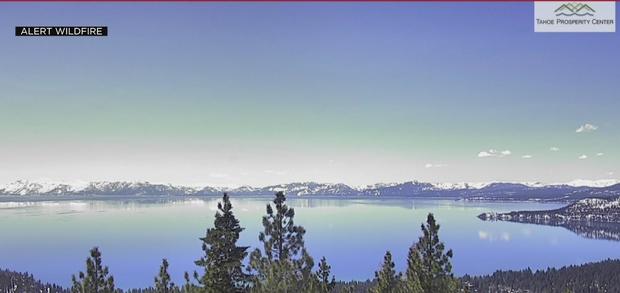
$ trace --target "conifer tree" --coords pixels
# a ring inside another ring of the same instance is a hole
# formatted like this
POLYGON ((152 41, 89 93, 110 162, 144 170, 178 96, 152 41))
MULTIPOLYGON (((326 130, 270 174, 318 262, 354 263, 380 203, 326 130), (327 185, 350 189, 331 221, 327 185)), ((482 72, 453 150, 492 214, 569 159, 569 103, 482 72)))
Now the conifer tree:
POLYGON ((155 277, 155 292, 160 293, 171 293, 178 292, 178 288, 176 286, 171 280, 171 278, 168 272, 169 263, 168 263, 167 259, 163 259, 162 264, 160 268, 159 275, 155 277))
POLYGON ((196 287, 195 285, 191 283, 190 276, 188 272, 184 272, 184 277, 185 283, 182 288, 181 292, 186 293, 192 293, 197 292, 196 287))
POLYGON ((418 272, 417 272, 423 292, 427 293, 444 292, 456 292, 458 285, 452 274, 452 266, 450 260, 453 255, 452 250, 445 251, 445 245, 439 239, 438 233, 440 226, 436 222, 432 213, 428 213, 426 224, 422 224, 421 227, 423 233, 415 247, 411 252, 418 255, 421 264, 418 272))
POLYGON ((101 254, 97 246, 90 250, 90 257, 87 258, 86 263, 86 273, 80 271, 77 278, 74 274, 72 277, 72 281, 73 285, 71 289, 72 293, 109 293, 116 292, 114 284, 114 280, 112 276, 108 276, 109 272, 108 267, 102 265, 102 261, 101 254))
POLYGON ((373 289, 373 293, 394 293, 399 292, 400 286, 400 274, 397 274, 395 270, 395 265, 392 259, 392 255, 390 251, 387 251, 384 257, 384 261, 380 270, 375 273, 376 285, 373 289))
POLYGON ((196 277, 204 292, 215 292, 219 293, 238 292, 243 290, 247 284, 247 276, 243 270, 243 260, 246 256, 248 247, 237 246, 237 242, 243 229, 234 215, 232 211, 232 206, 228 194, 224 193, 222 201, 218 203, 218 210, 215 215, 214 227, 207 230, 205 237, 201 238, 203 242, 202 248, 205 254, 202 258, 195 262, 197 266, 204 267, 204 275, 196 277))
POLYGON ((273 201, 274 209, 269 203, 266 208, 267 215, 262 218, 264 231, 259 233, 259 239, 263 244, 263 250, 256 249, 250 256, 250 270, 254 272, 253 285, 253 292, 305 292, 309 290, 315 290, 316 279, 312 272, 314 263, 312 258, 305 249, 303 237, 305 233, 305 228, 294 224, 295 209, 287 207, 284 192, 277 192, 273 201))
POLYGON ((422 270, 422 266, 420 258, 420 255, 415 246, 412 246, 409 251, 407 263, 407 268, 405 276, 404 284, 404 288, 405 292, 412 293, 422 293, 424 292, 421 285, 420 280, 419 274, 422 270))
POLYGON ((331 266, 327 262, 325 257, 322 257, 318 266, 317 276, 318 282, 318 287, 320 292, 331 292, 335 286, 335 277, 332 275, 330 280, 331 270, 331 266))

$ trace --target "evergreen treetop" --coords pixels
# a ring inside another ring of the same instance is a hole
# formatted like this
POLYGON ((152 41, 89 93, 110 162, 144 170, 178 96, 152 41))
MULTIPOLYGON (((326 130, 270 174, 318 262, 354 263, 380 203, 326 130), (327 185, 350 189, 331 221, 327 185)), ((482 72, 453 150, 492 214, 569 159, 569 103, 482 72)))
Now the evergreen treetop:
POLYGON ((400 281, 401 275, 396 273, 395 269, 395 265, 392 259, 392 255, 390 251, 387 251, 384 257, 384 260, 381 269, 375 273, 376 285, 373 289, 373 293, 395 293, 399 292, 400 286, 400 281))
POLYGON ((264 231, 259 233, 259 239, 263 244, 263 250, 256 249, 250 256, 250 270, 254 272, 253 281, 253 291, 260 292, 304 292, 316 287, 316 279, 312 271, 314 261, 305 248, 303 237, 306 231, 303 227, 295 225, 294 220, 295 213, 293 208, 289 208, 286 204, 286 198, 283 192, 277 192, 273 201, 273 206, 267 203, 266 214, 262 220, 264 231))
MULTIPOLYGON (((414 249, 410 251, 410 255, 411 261, 418 261, 413 259, 416 254, 420 260, 419 271, 417 272, 423 292, 429 293, 442 292, 452 292, 456 290, 457 285, 452 274, 452 270, 451 259, 453 255, 452 250, 445 252, 445 245, 439 239, 439 234, 440 225, 436 221, 432 213, 429 212, 426 223, 421 225, 423 234, 419 239, 414 249)), ((414 262, 413 265, 419 265, 414 262)))
POLYGON ((204 274, 201 276, 197 276, 198 282, 206 292, 241 292, 247 285, 247 276, 243 270, 243 260, 246 256, 248 247, 237 246, 237 242, 243 229, 234 215, 232 211, 232 206, 228 194, 224 193, 222 201, 218 203, 218 210, 215 215, 214 227, 207 230, 205 237, 200 238, 203 243, 202 248, 205 253, 203 257, 194 263, 204 269, 204 274))
POLYGON ((318 286, 320 292, 331 292, 335 286, 336 281, 333 275, 330 280, 331 270, 331 266, 327 262, 326 258, 322 257, 318 266, 318 270, 316 274, 318 279, 318 286))
POLYGON ((71 289, 72 293, 109 293, 116 292, 114 284, 114 278, 109 275, 109 271, 107 266, 103 267, 102 262, 101 253, 97 247, 95 247, 90 250, 90 257, 87 258, 86 263, 86 273, 80 271, 77 278, 74 274, 72 277, 72 281, 73 285, 71 289))
POLYGON ((178 289, 175 284, 171 280, 170 274, 168 272, 169 263, 168 263, 167 259, 163 258, 162 263, 158 276, 155 277, 155 292, 160 293, 171 293, 178 292, 178 289))

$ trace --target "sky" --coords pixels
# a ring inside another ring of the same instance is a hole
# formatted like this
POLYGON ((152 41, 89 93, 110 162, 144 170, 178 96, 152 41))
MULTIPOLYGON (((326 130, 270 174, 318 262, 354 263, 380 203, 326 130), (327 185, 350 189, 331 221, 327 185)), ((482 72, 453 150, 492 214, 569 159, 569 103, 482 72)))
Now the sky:
POLYGON ((620 77, 620 38, 617 33, 534 33, 533 3, 0 3, 0 184, 21 179, 63 181, 135 180, 188 185, 255 186, 302 181, 315 181, 358 185, 415 180, 433 182, 535 181, 548 183, 620 177, 620 77), (15 25, 108 25, 108 38, 14 37, 15 25))

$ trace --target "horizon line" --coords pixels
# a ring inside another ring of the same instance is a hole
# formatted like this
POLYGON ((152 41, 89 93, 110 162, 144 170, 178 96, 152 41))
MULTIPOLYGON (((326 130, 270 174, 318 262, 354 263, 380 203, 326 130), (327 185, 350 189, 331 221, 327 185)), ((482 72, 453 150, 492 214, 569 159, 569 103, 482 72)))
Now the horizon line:
POLYGON ((379 185, 396 185, 409 183, 422 184, 429 184, 435 187, 441 187, 441 185, 468 185, 472 188, 482 188, 492 184, 518 184, 530 187, 536 187, 557 186, 566 185, 576 187, 605 187, 614 185, 620 183, 620 178, 601 178, 599 179, 574 179, 569 181, 559 182, 554 182, 507 180, 471 181, 436 181, 410 180, 385 182, 378 182, 367 184, 349 184, 341 182, 332 182, 305 180, 259 185, 242 184, 236 185, 226 185, 205 183, 187 184, 179 184, 168 182, 141 180, 60 180, 38 179, 18 179, 8 182, 0 183, 0 188, 7 187, 12 184, 23 183, 33 184, 66 185, 72 186, 81 185, 89 185, 95 183, 134 183, 154 185, 161 185, 173 187, 196 188, 204 188, 208 187, 217 188, 224 190, 229 189, 236 189, 245 187, 258 188, 263 188, 283 185, 300 184, 339 185, 343 185, 355 189, 359 189, 378 186, 379 185), (597 183, 603 185, 596 185, 597 183))

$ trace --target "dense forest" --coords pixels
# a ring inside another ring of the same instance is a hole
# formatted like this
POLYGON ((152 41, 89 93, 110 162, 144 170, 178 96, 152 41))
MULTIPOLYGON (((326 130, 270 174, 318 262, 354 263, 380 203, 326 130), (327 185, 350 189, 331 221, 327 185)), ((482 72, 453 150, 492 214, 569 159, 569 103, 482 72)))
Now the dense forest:
POLYGON ((498 271, 491 275, 471 277, 467 275, 461 278, 463 282, 469 284, 479 292, 596 292, 620 292, 620 260, 606 260, 601 262, 585 264, 584 265, 563 267, 559 269, 551 268, 544 270, 539 270, 534 272, 530 269, 518 271, 498 271))
POLYGON ((30 274, 14 272, 6 270, 0 270, 0 292, 4 293, 13 292, 29 292, 27 293, 36 292, 63 293, 69 293, 70 291, 59 286, 52 284, 43 283, 37 280, 30 274))
POLYGON ((451 261, 453 252, 445 247, 439 237, 439 227, 432 213, 428 214, 426 222, 421 225, 421 234, 416 242, 409 248, 406 271, 397 272, 391 252, 386 250, 382 264, 375 273, 375 279, 362 282, 337 282, 326 257, 322 257, 316 262, 305 247, 304 240, 306 230, 294 222, 295 210, 287 206, 285 194, 278 191, 272 203, 266 205, 266 214, 262 217, 263 231, 257 235, 262 247, 250 251, 250 247, 238 246, 237 242, 243 230, 233 212, 233 208, 228 195, 224 194, 214 218, 213 228, 209 228, 200 240, 203 256, 195 261, 196 269, 192 272, 185 272, 183 284, 175 284, 168 272, 169 262, 164 258, 151 288, 124 290, 116 289, 113 275, 103 263, 101 251, 95 246, 86 260, 85 271, 72 275, 72 287, 68 289, 52 284, 42 284, 31 275, 0 270, 0 293, 24 293, 38 292, 61 293, 109 293, 122 292, 139 293, 266 292, 328 292, 429 293, 484 292, 620 292, 620 261, 612 261, 533 272, 529 270, 519 271, 497 272, 490 276, 457 278, 453 276, 451 261))
MULTIPOLYGON (((534 271, 527 269, 520 271, 499 271, 491 275, 483 276, 465 276, 460 279, 469 292, 519 293, 532 292, 572 292, 576 293, 583 292, 620 292, 620 260, 605 260, 605 261, 574 266, 565 267, 558 269, 550 268, 546 270, 534 271)), ((20 273, 0 270, 0 292, 35 292, 68 293, 72 291, 53 284, 44 284, 34 279, 31 275, 20 273)), ((376 281, 364 281, 336 282, 332 292, 336 293, 351 292, 361 293, 370 291, 375 286, 376 281)), ((153 288, 125 290, 126 293, 153 293, 158 292, 153 288)))

